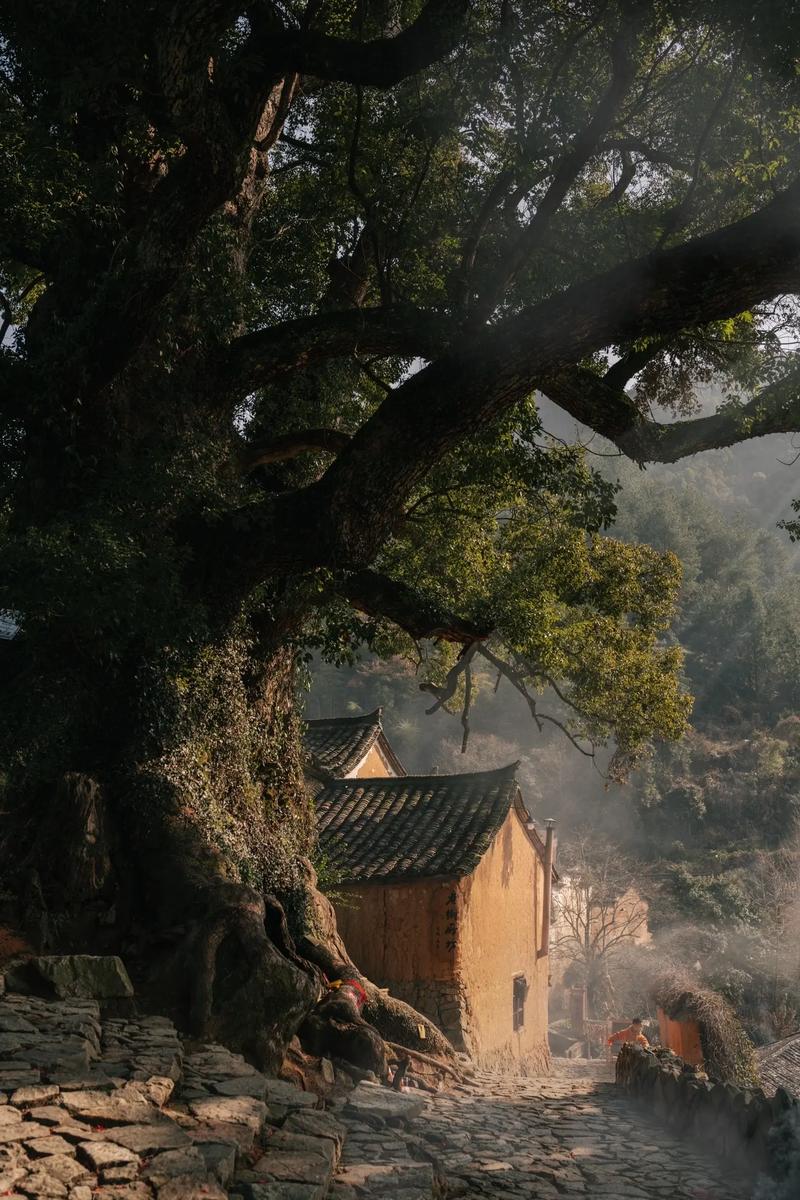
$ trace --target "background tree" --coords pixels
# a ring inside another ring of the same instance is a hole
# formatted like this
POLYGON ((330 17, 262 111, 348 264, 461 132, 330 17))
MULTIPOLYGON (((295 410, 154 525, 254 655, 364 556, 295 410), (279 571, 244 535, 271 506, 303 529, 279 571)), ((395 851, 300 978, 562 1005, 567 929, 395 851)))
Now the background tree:
POLYGON ((3 330, 1 425, 0 607, 16 613, 22 632, 1 647, 2 876, 21 921, 52 946, 120 948, 195 1024, 273 1061, 319 994, 319 969, 337 970, 343 958, 304 865, 314 827, 302 789, 295 691, 297 661, 314 648, 345 658, 358 638, 387 650, 387 626, 444 648, 431 662, 438 702, 471 684, 468 668, 479 651, 518 688, 536 718, 538 689, 561 693, 561 723, 574 740, 616 738, 622 770, 653 734, 678 735, 687 713, 677 678, 681 655, 660 640, 678 583, 675 558, 609 539, 610 489, 574 454, 543 440, 531 398, 537 388, 638 461, 665 460, 799 424, 793 357, 785 353, 800 255, 794 6, 674 3, 518 5, 446 0, 271 5, 194 0, 139 4, 10 2, 4 9, 0 49, 3 330), (731 398, 714 416, 689 417, 691 381, 723 375, 731 398), (648 397, 672 403, 681 419, 655 422, 648 397), (647 372, 635 396, 625 385, 647 372))
POLYGON ((627 952, 647 939, 648 904, 642 893, 647 890, 647 872, 642 866, 621 853, 618 846, 587 831, 572 837, 560 856, 561 883, 554 896, 556 918, 553 926, 552 949, 554 961, 567 965, 567 977, 572 984, 586 988, 589 1016, 598 1017, 621 1012, 617 974, 627 952))

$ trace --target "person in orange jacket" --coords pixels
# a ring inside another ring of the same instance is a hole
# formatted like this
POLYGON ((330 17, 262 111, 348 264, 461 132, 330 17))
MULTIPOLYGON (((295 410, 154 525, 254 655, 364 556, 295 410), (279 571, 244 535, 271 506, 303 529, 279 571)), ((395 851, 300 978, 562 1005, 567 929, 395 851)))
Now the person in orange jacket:
POLYGON ((635 1017, 629 1026, 611 1035, 608 1039, 608 1044, 629 1042, 638 1044, 644 1048, 649 1048, 649 1042, 642 1032, 642 1021, 640 1017, 635 1017))

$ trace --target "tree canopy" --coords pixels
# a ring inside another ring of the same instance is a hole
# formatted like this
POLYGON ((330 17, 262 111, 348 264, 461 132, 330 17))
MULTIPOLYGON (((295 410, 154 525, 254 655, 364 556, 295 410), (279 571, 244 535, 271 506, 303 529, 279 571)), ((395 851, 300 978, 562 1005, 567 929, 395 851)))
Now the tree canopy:
POLYGON ((654 732, 676 735, 686 712, 674 682, 679 657, 657 645, 678 583, 675 562, 604 538, 614 498, 579 454, 545 439, 531 398, 538 389, 639 461, 664 460, 772 430, 795 428, 792 292, 800 255, 792 4, 761 5, 757 19, 739 5, 645 3, 521 5, 432 0, 425 4, 227 5, 223 3, 7 5, 2 59, 3 451, 5 526, 0 604, 23 615, 25 630, 65 619, 106 663, 125 656, 133 639, 174 640, 187 574, 192 578, 193 626, 233 581, 244 597, 291 573, 291 608, 317 616, 313 634, 335 654, 372 629, 347 618, 342 604, 407 631, 465 646, 494 629, 499 654, 532 697, 544 683, 561 680, 574 729, 603 737, 613 730, 631 753, 654 732), (691 418, 693 386, 711 375, 724 380, 727 398, 715 416, 691 418), (126 423, 114 399, 137 390, 126 423), (652 405, 670 407, 681 419, 657 423, 652 405), (153 574, 163 599, 153 609, 153 574))

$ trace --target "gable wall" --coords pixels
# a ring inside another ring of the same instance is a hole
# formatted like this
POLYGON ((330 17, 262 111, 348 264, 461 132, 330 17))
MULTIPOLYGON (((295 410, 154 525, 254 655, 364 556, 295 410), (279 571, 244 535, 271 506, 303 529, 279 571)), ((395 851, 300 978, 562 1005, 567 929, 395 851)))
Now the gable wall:
POLYGON ((376 742, 357 766, 344 777, 347 778, 378 778, 396 777, 396 773, 380 750, 378 742, 376 742))
POLYGON ((547 1041, 548 1003, 548 957, 536 959, 541 937, 544 884, 544 867, 516 813, 512 809, 492 845, 471 876, 459 882, 460 910, 457 969, 470 1005, 469 1021, 475 1054, 484 1060, 527 1059, 535 1067, 547 1067, 549 1060, 547 1041), (524 975, 528 984, 523 1028, 513 1031, 513 979, 516 974, 524 975))

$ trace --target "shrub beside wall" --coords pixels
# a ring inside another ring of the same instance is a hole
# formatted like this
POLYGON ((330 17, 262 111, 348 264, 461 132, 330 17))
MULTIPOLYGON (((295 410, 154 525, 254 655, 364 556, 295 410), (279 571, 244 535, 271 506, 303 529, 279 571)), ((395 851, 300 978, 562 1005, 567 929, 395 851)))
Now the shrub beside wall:
POLYGON ((754 1175, 760 1172, 779 1180, 785 1175, 788 1163, 800 1156, 800 1101, 781 1088, 769 1099, 760 1088, 739 1086, 713 1080, 666 1049, 645 1050, 631 1044, 624 1044, 617 1059, 616 1080, 631 1096, 651 1109, 672 1132, 687 1139, 699 1139, 707 1149, 725 1160, 728 1165, 737 1167, 754 1175), (787 1136, 795 1143, 791 1148, 786 1145, 787 1136))

